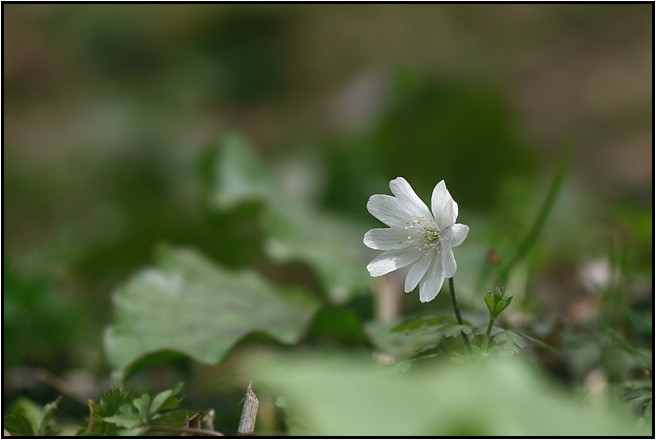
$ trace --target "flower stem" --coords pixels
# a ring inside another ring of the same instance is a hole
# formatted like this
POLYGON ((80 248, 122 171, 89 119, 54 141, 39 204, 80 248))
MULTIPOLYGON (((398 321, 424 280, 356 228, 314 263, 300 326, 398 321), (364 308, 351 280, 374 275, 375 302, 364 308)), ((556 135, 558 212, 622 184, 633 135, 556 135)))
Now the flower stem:
MULTIPOLYGON (((458 324, 462 326, 463 325, 463 321, 460 313, 455 294, 454 282, 454 278, 448 278, 451 300, 454 310, 458 324)), ((469 339, 465 333, 461 332, 463 338, 468 351, 471 354, 472 351, 469 339)))

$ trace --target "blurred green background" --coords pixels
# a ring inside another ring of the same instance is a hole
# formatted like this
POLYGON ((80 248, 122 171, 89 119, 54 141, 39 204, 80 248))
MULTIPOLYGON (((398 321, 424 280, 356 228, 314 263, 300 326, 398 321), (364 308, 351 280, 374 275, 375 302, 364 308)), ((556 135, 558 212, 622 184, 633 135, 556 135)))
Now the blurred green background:
MULTIPOLYGON (((436 182, 444 178, 460 208, 459 221, 471 226, 470 238, 455 252, 459 263, 458 282, 469 319, 478 320, 478 295, 489 286, 489 253, 506 259, 532 223, 563 153, 570 147, 572 156, 565 183, 537 246, 509 281, 517 310, 512 325, 527 327, 561 349, 565 357, 542 356, 541 361, 557 380, 579 384, 600 367, 611 381, 641 377, 634 361, 618 361, 616 340, 598 329, 610 328, 628 345, 651 350, 653 297, 652 5, 40 5, 5 4, 4 8, 3 269, 3 404, 25 395, 43 404, 61 392, 55 381, 62 377, 83 398, 96 398, 107 386, 109 367, 103 347, 103 329, 114 321, 111 294, 137 270, 153 263, 156 250, 167 245, 194 248, 224 268, 256 270, 275 286, 302 286, 327 307, 305 333, 301 345, 367 346, 361 323, 377 320, 373 289, 355 281, 372 255, 361 243, 362 233, 379 224, 365 210, 369 195, 388 192, 387 181, 403 175, 425 201, 436 182), (342 222, 354 231, 352 275, 337 283, 335 260, 312 248, 313 237, 342 222), (246 198, 230 193, 231 160, 240 165, 242 148, 258 164, 246 174, 246 198), (272 206, 302 206, 313 211, 307 221, 279 216, 263 227, 259 213, 270 198, 272 206), (294 256, 280 258, 279 240, 296 241, 294 256), (285 229, 309 231, 302 239, 285 229), (248 189, 266 173, 263 185, 248 189)), ((241 393, 230 384, 231 358, 215 368, 177 359, 133 377, 135 386, 163 389, 181 377, 189 382, 187 405, 217 407, 221 396, 238 401, 241 393)), ((399 316, 423 312, 415 294, 404 296, 399 316)), ((450 306, 443 293, 429 310, 448 314, 450 306)), ((240 408, 229 407, 222 423, 233 424, 240 408)), ((65 414, 84 415, 85 407, 68 404, 65 414)))

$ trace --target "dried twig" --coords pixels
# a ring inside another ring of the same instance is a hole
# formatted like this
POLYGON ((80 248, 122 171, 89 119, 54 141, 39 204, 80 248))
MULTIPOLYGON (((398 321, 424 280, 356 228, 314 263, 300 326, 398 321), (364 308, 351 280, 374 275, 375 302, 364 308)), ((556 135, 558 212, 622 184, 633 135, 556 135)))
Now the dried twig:
POLYGON ((243 407, 238 429, 238 434, 244 435, 253 433, 255 428, 255 424, 259 403, 259 401, 252 389, 252 381, 248 387, 245 395, 243 407))

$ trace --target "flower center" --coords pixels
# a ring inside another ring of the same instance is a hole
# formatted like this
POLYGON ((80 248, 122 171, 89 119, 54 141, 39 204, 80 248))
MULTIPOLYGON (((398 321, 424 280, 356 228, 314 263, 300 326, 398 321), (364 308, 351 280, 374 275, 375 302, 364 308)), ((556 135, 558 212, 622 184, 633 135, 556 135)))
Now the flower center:
POLYGON ((425 219, 415 219, 408 223, 408 225, 403 229, 417 231, 407 237, 408 242, 414 243, 418 252, 426 255, 434 250, 440 251, 438 244, 441 238, 441 231, 434 221, 430 221, 425 219))
POLYGON ((439 228, 433 224, 424 225, 424 235, 425 239, 428 244, 432 245, 438 242, 441 236, 439 228))

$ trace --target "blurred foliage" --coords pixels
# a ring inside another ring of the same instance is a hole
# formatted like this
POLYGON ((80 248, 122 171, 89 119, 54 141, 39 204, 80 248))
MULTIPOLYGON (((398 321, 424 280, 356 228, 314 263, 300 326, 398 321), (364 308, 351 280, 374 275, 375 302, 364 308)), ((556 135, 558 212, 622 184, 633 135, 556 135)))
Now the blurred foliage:
POLYGON ((281 341, 291 343, 297 340, 316 308, 316 302, 302 292, 282 292, 253 273, 232 273, 215 265, 191 251, 163 249, 158 252, 158 267, 143 271, 118 290, 113 298, 116 311, 116 320, 105 334, 105 344, 110 364, 122 378, 130 365, 140 357, 157 351, 172 350, 184 353, 202 362, 215 363, 223 359, 230 348, 240 339, 255 331, 268 332, 281 341))
MULTIPOLYGON (((3 271, 3 368, 13 365, 37 365, 61 368, 75 363, 74 357, 80 353, 70 340, 86 333, 91 327, 88 315, 81 305, 61 294, 47 277, 21 274, 10 262, 6 261, 3 271)), ((79 338, 80 342, 89 342, 84 338, 79 338)))
POLYGON ((8 411, 9 415, 4 418, 4 428, 14 435, 23 436, 52 436, 58 434, 60 430, 57 425, 54 419, 54 415, 58 408, 61 396, 54 401, 42 406, 26 398, 22 398, 13 403, 8 411))
POLYGON ((378 191, 383 182, 401 175, 411 182, 419 195, 430 194, 435 183, 435 176, 442 176, 452 188, 458 188, 458 200, 472 209, 489 209, 494 206, 502 179, 530 175, 534 167, 535 160, 513 125, 513 118, 503 97, 488 87, 446 79, 437 81, 420 77, 407 72, 398 72, 393 84, 389 106, 375 126, 369 131, 330 150, 328 160, 330 165, 325 200, 331 206, 360 213, 369 195, 378 191))
POLYGON ((584 436, 645 435, 648 431, 638 427, 635 421, 620 410, 598 403, 585 404, 546 381, 535 368, 517 360, 501 359, 466 365, 431 365, 410 374, 400 374, 362 359, 320 355, 306 355, 253 363, 253 374, 274 392, 284 394, 290 434, 300 436, 354 436, 371 435, 394 436, 545 436, 580 435, 584 436))
POLYGON ((557 170, 544 201, 535 219, 523 240, 516 245, 517 249, 513 255, 505 261, 501 261, 501 268, 497 276, 496 284, 505 284, 509 273, 512 269, 514 265, 526 258, 530 250, 535 246, 549 215, 553 209, 554 205, 562 187, 569 164, 569 158, 571 151, 564 152, 557 170))
POLYGON ((152 430, 166 433, 168 426, 178 427, 190 412, 177 410, 181 400, 177 395, 181 392, 183 383, 180 383, 171 389, 163 391, 152 397, 146 393, 136 396, 131 391, 120 389, 112 389, 105 393, 97 404, 91 401, 88 402, 90 413, 86 422, 78 434, 84 436, 140 436, 152 430))
MULTIPOLYGON (((80 434, 157 433, 132 424, 165 410, 149 409, 157 397, 142 391, 167 388, 181 379, 188 383, 190 409, 198 402, 221 410, 216 429, 233 433, 243 386, 242 356, 264 349, 279 351, 320 348, 333 353, 373 352, 378 362, 392 364, 384 381, 362 363, 312 357, 284 361, 262 376, 275 392, 285 394, 290 433, 333 432, 346 427, 368 435, 390 425, 389 433, 425 435, 592 435, 595 427, 619 435, 635 435, 630 423, 637 417, 649 428, 653 422, 653 183, 649 86, 652 25, 648 5, 312 5, 9 5, 5 6, 5 139, 3 177, 3 331, 3 398, 6 428, 22 434, 53 434, 56 382, 42 383, 35 371, 45 368, 55 378, 91 377, 68 385, 95 401, 80 434), (441 295, 426 309, 413 294, 402 297, 394 322, 382 322, 372 290, 381 288, 368 277, 362 233, 377 222, 365 211, 368 196, 386 191, 389 179, 405 176, 424 200, 442 177, 446 180, 472 233, 456 253, 458 295, 467 325, 458 327, 450 317, 449 295, 441 295), (490 350, 479 350, 487 317, 482 293, 507 277, 506 291, 515 298, 492 331, 490 350), (139 392, 113 390, 102 396, 110 370, 128 376, 139 392), (619 422, 615 413, 586 400, 601 397, 633 412, 619 422), (573 146, 566 178, 557 162, 563 142, 573 146), (465 331, 479 351, 467 359, 459 335, 465 331), (544 376, 549 376, 585 398, 561 394, 544 376), (526 357, 543 368, 533 369, 515 362, 526 357), (506 364, 487 363, 490 358, 508 357, 506 364), (326 391, 325 403, 311 396, 326 391), (213 366, 194 364, 185 355, 213 366), (481 395, 480 406, 467 397, 481 395)), ((62 391, 61 427, 78 416, 62 391)), ((192 411, 171 412, 170 426, 181 427, 192 411)), ((285 429, 273 408, 261 426, 285 429)))
POLYGON ((250 149, 243 139, 231 135, 217 147, 215 159, 208 164, 215 167, 209 171, 210 183, 209 194, 211 206, 224 210, 244 202, 255 201, 262 203, 266 209, 262 217, 262 227, 264 231, 264 249, 271 258, 283 262, 300 261, 316 270, 328 296, 332 301, 343 302, 352 296, 364 292, 370 285, 370 278, 359 267, 363 258, 361 248, 352 244, 360 241, 360 232, 357 227, 345 219, 319 211, 294 200, 277 184, 264 165, 250 149))
POLYGON ((150 104, 160 104, 159 110, 166 112, 166 105, 190 100, 183 94, 191 92, 191 98, 207 103, 219 101, 227 103, 257 102, 277 94, 285 87, 284 73, 278 60, 284 53, 287 43, 286 31, 292 16, 257 7, 228 7, 216 5, 199 6, 195 11, 174 6, 164 6, 160 12, 162 19, 152 21, 150 8, 117 5, 106 5, 99 7, 66 7, 54 8, 39 19, 47 35, 66 45, 73 54, 86 60, 83 72, 110 87, 119 87, 125 92, 150 100, 150 104), (162 94, 173 82, 177 85, 176 89, 162 94))

